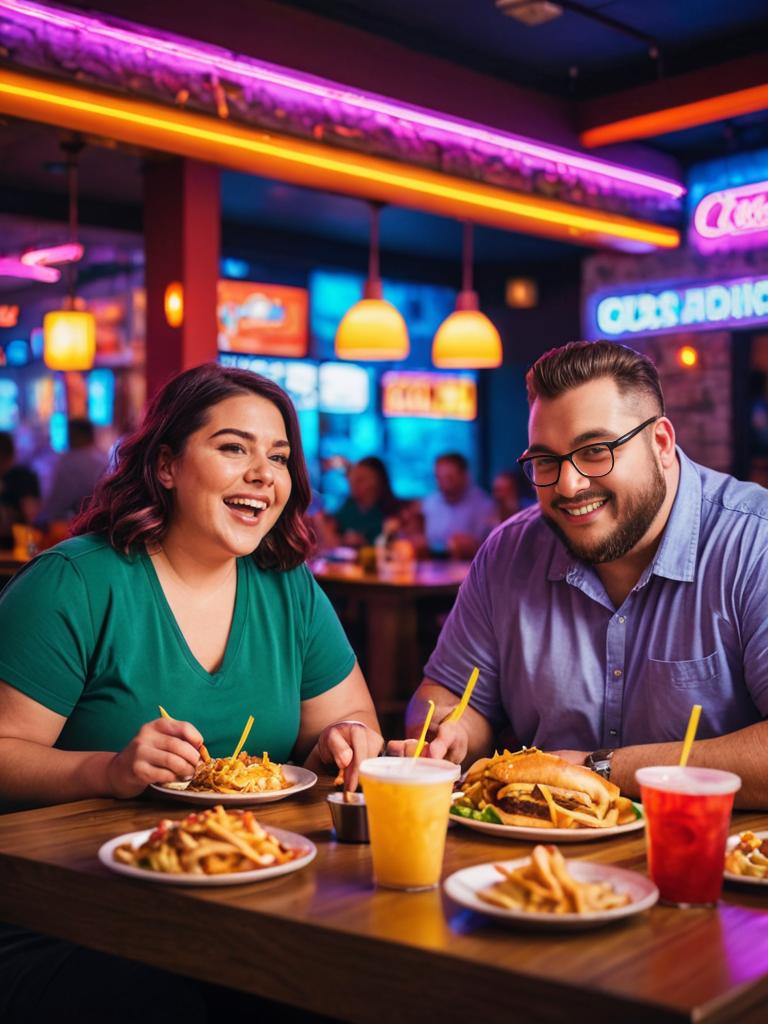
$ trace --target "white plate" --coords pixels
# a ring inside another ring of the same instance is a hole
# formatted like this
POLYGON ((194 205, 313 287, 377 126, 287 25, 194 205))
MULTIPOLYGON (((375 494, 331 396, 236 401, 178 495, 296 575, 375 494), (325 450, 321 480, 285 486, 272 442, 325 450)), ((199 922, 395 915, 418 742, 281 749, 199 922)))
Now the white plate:
MULTIPOLYGON (((646 823, 643 816, 629 823, 606 828, 543 828, 515 826, 482 821, 451 814, 450 821, 484 833, 515 840, 532 840, 540 842, 580 842, 603 839, 616 835, 621 835, 642 829, 646 823)), ((639 804, 635 804, 636 809, 642 811, 639 804)))
MULTIPOLYGON (((641 912, 655 904, 659 897, 659 890, 649 879, 639 873, 608 865, 569 859, 567 863, 568 870, 575 879, 582 882, 610 882, 618 892, 630 894, 631 902, 623 907, 583 914, 555 914, 507 909, 487 903, 476 896, 477 892, 503 879, 492 862, 461 869, 450 876, 443 883, 447 895, 458 904, 471 910, 522 926, 563 930, 574 930, 600 926, 641 912)), ((506 868, 513 869, 528 863, 529 857, 502 862, 506 868)))
POLYGON ((191 791, 185 788, 187 783, 153 784, 149 788, 161 794, 166 798, 196 805, 212 805, 221 804, 228 807, 249 806, 255 804, 277 801, 311 788, 317 781, 317 775, 308 769, 291 765, 282 765, 285 779, 293 784, 289 788, 252 793, 219 793, 212 791, 191 791))
MULTIPOLYGON (((724 874, 725 879, 742 884, 763 886, 768 885, 768 877, 761 878, 733 873, 726 870, 724 874)), ((728 838, 726 846, 726 852, 729 852, 739 844, 739 834, 735 834, 728 838)), ((752 833, 759 839, 768 839, 768 831, 759 831, 752 833)))
POLYGON ((144 880, 172 885, 193 886, 218 886, 238 884, 264 880, 299 870, 308 865, 316 856, 317 848, 310 840, 298 834, 277 828, 270 827, 268 831, 288 847, 307 848, 307 855, 279 865, 246 871, 212 875, 172 874, 132 866, 115 861, 113 857, 114 848, 128 841, 136 848, 148 839, 154 829, 143 830, 124 834, 114 838, 103 844, 98 851, 98 857, 103 865, 115 872, 144 880))

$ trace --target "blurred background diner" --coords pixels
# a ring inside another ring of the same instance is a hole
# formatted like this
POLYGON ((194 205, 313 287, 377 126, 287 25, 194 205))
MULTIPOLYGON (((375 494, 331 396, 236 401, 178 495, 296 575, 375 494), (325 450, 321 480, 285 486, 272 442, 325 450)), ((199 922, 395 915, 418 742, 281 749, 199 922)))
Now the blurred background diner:
POLYGON ((313 494, 308 517, 316 533, 315 574, 341 614, 358 656, 396 709, 413 687, 472 556, 491 530, 535 498, 514 468, 527 443, 526 368, 546 350, 579 337, 625 341, 657 363, 681 446, 693 460, 741 478, 768 483, 768 226, 768 117, 763 86, 767 16, 763 2, 710 5, 615 2, 609 15, 592 5, 485 2, 253 0, 247 20, 234 0, 221 0, 214 22, 202 8, 96 0, 94 4, 0 2, 0 36, 5 60, 0 101, 0 585, 39 549, 61 537, 118 442, 140 419, 145 405, 175 372, 209 361, 262 374, 284 387, 297 409, 313 494), (390 662, 375 645, 378 634, 389 636, 390 662))

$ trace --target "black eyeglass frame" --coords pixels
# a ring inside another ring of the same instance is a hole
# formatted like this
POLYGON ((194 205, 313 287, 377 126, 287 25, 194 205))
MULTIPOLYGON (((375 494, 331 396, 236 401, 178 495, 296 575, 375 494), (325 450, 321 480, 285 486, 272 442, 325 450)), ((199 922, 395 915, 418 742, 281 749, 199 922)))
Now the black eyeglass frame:
POLYGON ((657 414, 613 441, 597 441, 579 447, 563 455, 538 454, 528 456, 524 455, 518 458, 517 462, 521 467, 527 480, 534 486, 538 488, 543 488, 554 486, 559 482, 562 466, 565 461, 569 461, 579 475, 591 479, 601 478, 610 474, 615 466, 615 457, 614 452, 616 448, 625 444, 637 435, 644 429, 661 418, 664 414, 657 414), (573 457, 580 452, 597 446, 604 447, 610 451, 611 457, 611 466, 605 473, 592 474, 583 472, 573 461, 573 457), (558 461, 556 478, 550 483, 544 484, 538 484, 531 478, 526 470, 526 464, 532 463, 536 458, 547 458, 558 461))

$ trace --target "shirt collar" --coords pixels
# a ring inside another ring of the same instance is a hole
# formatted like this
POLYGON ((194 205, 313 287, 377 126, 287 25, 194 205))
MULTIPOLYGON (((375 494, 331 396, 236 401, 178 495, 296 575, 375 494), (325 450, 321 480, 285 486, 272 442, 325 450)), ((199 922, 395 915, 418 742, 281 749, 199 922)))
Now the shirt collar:
POLYGON ((695 575, 701 519, 702 485, 696 468, 678 446, 676 450, 680 468, 680 472, 677 493, 650 571, 656 575, 671 579, 689 582, 695 580, 695 575))
MULTIPOLYGON (((702 489, 701 480, 695 467, 678 446, 676 450, 680 466, 680 473, 677 492, 654 560, 643 575, 646 579, 651 573, 666 578, 689 582, 694 580, 700 528, 702 489)), ((583 568, 584 564, 570 554, 560 539, 552 534, 554 545, 547 578, 552 581, 565 579, 574 568, 583 568)))

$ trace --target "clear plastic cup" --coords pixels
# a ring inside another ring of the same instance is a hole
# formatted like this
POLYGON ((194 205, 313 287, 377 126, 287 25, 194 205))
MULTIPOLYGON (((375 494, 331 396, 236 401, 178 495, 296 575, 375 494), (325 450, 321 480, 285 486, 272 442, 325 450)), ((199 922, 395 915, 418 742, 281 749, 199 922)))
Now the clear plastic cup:
POLYGON ((681 907, 715 906, 722 891, 725 850, 735 793, 741 787, 741 779, 733 773, 713 769, 672 766, 640 768, 636 773, 646 820, 649 874, 659 889, 661 901, 681 907))
POLYGON ((368 811, 368 821, 375 879, 379 886, 414 891, 435 888, 440 880, 453 785, 460 775, 460 767, 450 762, 425 758, 393 758, 381 757, 363 761, 360 767, 360 776, 368 811))

